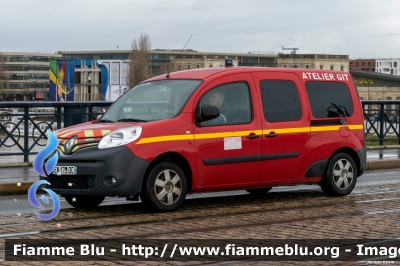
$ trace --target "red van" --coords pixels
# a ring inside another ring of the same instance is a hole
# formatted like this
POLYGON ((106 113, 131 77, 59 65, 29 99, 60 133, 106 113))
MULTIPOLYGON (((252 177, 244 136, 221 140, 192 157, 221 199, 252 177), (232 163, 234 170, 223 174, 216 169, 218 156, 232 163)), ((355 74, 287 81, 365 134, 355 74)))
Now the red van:
POLYGON ((85 208, 99 205, 106 196, 126 197, 130 199, 140 197, 143 203, 152 209, 160 211, 174 211, 183 203, 187 193, 223 190, 244 189, 251 193, 265 193, 275 186, 301 184, 319 184, 328 196, 341 196, 349 194, 353 190, 358 176, 364 173, 366 162, 362 106, 352 76, 347 72, 307 69, 251 67, 222 67, 181 71, 149 79, 131 89, 117 100, 99 120, 62 129, 56 134, 60 141, 58 165, 49 177, 40 177, 51 182, 50 188, 64 197, 72 206, 85 208))

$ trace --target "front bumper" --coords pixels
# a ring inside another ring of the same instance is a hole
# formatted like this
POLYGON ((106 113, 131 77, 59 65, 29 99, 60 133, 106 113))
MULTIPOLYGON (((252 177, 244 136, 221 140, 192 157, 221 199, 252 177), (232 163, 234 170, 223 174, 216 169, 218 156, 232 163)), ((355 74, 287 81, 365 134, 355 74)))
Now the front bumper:
POLYGON ((142 184, 146 170, 150 162, 135 155, 125 146, 107 149, 98 149, 97 146, 81 149, 70 155, 65 155, 60 151, 57 166, 77 166, 77 175, 61 175, 51 174, 47 177, 40 177, 41 180, 46 180, 52 185, 46 186, 55 192, 63 196, 87 195, 110 196, 132 196, 138 194, 141 190, 142 184), (111 182, 113 176, 116 180, 115 184, 111 182))

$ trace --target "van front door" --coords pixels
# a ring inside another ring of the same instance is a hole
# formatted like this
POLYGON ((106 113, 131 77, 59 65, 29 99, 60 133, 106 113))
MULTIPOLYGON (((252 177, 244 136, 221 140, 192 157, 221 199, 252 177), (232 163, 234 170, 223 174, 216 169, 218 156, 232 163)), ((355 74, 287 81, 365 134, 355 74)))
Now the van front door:
POLYGON ((202 91, 197 100, 196 109, 197 113, 201 105, 206 104, 216 105, 220 110, 220 117, 200 123, 195 126, 195 145, 199 185, 206 186, 227 185, 232 184, 233 187, 237 187, 243 184, 257 182, 259 178, 261 151, 261 122, 259 110, 252 107, 252 103, 257 102, 254 82, 250 73, 229 75, 214 81, 207 85, 202 91))
POLYGON ((294 73, 267 72, 258 72, 253 74, 257 85, 263 111, 262 120, 263 133, 262 140, 262 160, 261 164, 260 181, 270 183, 289 183, 299 178, 304 173, 307 166, 304 165, 307 156, 310 136, 310 127, 308 101, 299 79, 294 73))

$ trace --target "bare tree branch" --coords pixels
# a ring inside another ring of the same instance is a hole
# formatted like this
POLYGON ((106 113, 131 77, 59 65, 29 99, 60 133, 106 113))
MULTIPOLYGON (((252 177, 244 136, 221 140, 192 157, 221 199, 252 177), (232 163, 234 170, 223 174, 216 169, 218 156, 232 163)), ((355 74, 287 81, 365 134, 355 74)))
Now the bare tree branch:
POLYGON ((127 81, 130 88, 147 79, 152 76, 150 64, 151 60, 151 56, 149 52, 151 48, 151 42, 150 38, 147 34, 141 33, 140 37, 134 40, 132 43, 130 54, 130 63, 128 69, 128 74, 127 81))
POLYGON ((167 73, 170 67, 170 63, 160 63, 152 64, 151 54, 150 53, 151 45, 151 41, 149 35, 142 33, 139 37, 132 42, 131 49, 129 57, 130 61, 128 68, 127 81, 129 88, 131 88, 143 81, 152 77, 160 75, 167 73))

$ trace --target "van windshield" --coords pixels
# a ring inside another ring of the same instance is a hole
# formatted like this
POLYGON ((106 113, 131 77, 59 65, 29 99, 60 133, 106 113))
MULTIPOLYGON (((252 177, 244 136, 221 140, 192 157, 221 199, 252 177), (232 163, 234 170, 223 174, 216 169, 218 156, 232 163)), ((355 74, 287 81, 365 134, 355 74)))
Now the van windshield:
POLYGON ((178 115, 182 110, 189 98, 202 82, 201 80, 160 80, 139 84, 128 91, 117 100, 107 111, 98 122, 115 122, 119 121, 126 122, 143 122, 167 119, 178 115))

